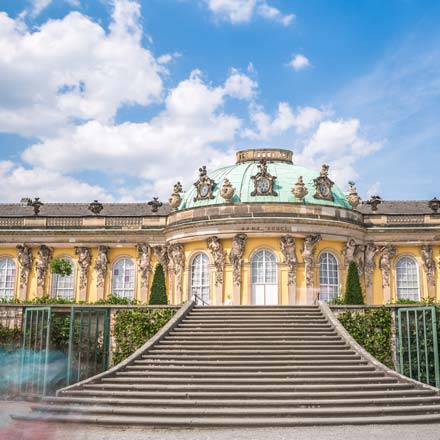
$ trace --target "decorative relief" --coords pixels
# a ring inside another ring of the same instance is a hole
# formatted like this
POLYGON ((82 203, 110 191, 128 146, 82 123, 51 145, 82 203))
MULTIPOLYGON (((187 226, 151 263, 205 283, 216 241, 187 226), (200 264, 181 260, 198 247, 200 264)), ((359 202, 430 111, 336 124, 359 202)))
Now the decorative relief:
POLYGON ((354 259, 354 255, 356 248, 356 243, 354 239, 350 238, 346 242, 343 247, 342 254, 344 258, 344 262, 346 267, 348 266, 350 262, 354 259))
POLYGON ((41 199, 37 197, 30 203, 30 206, 32 206, 34 211, 34 215, 37 216, 39 215, 41 207, 45 204, 39 200, 41 199))
POLYGON ((81 227, 82 225, 82 218, 80 217, 48 217, 46 221, 47 228, 48 227, 81 227))
POLYGON ((154 253, 159 261, 163 268, 164 272, 167 272, 169 268, 169 264, 170 260, 168 254, 168 247, 165 245, 157 245, 153 247, 154 253))
POLYGON ((394 258, 396 254, 396 246, 389 244, 384 246, 380 250, 381 254, 379 264, 379 266, 382 272, 382 287, 384 288, 390 286, 391 262, 392 258, 394 258))
POLYGON ((138 228, 142 226, 142 218, 138 217, 106 217, 105 220, 105 226, 110 227, 117 227, 134 228, 138 228))
POLYGON ((275 179, 276 181, 277 177, 270 174, 267 169, 267 162, 265 159, 261 159, 258 166, 259 172, 255 175, 250 177, 254 184, 254 191, 251 192, 251 196, 277 196, 278 194, 274 189, 275 179))
POLYGON ((328 177, 329 165, 324 164, 320 173, 320 176, 313 180, 316 190, 316 191, 313 197, 317 199, 320 199, 332 201, 334 200, 332 192, 332 188, 335 183, 328 177))
POLYGON ((428 205, 430 209, 434 211, 434 213, 437 213, 440 208, 440 200, 439 200, 435 197, 429 201, 428 205))
POLYGON ((88 278, 89 270, 91 262, 91 253, 89 248, 85 247, 75 247, 75 253, 78 257, 79 275, 79 286, 81 290, 87 290, 88 278))
POLYGON ((223 278, 225 263, 225 253, 223 249, 223 246, 220 240, 217 236, 212 236, 207 239, 207 246, 213 258, 216 271, 215 281, 215 285, 219 286, 223 284, 223 278))
POLYGON ((296 246, 295 237, 288 235, 286 235, 281 237, 280 241, 280 245, 281 251, 284 257, 284 262, 288 267, 288 285, 296 285, 297 258, 296 253, 296 246))
POLYGON ((20 286, 20 290, 22 289, 26 289, 28 282, 29 274, 32 268, 33 262, 33 256, 31 248, 24 244, 20 244, 16 246, 17 254, 17 259, 19 263, 20 267, 20 278, 19 282, 20 286))
POLYGON ((365 278, 366 286, 368 287, 372 286, 373 273, 376 266, 375 263, 375 257, 379 250, 379 249, 374 243, 370 242, 365 247, 365 278))
POLYGON ((150 207, 151 205, 152 211, 153 213, 157 213, 159 208, 163 206, 163 204, 159 199, 158 197, 153 197, 153 199, 147 203, 150 207))
POLYGON ((36 263, 37 281, 37 286, 43 289, 44 292, 46 276, 48 269, 49 263, 52 257, 52 249, 44 245, 40 245, 38 251, 38 255, 36 263))
POLYGON ((169 204, 171 208, 175 210, 180 206, 182 199, 182 198, 180 194, 183 192, 183 188, 180 182, 178 182, 173 186, 173 191, 169 199, 169 204))
POLYGON ((221 188, 220 193, 221 197, 227 202, 231 202, 236 190, 228 179, 225 179, 221 188))
POLYGON ((295 197, 296 201, 300 201, 302 202, 304 201, 304 197, 308 194, 308 190, 305 186, 302 175, 301 177, 300 175, 296 183, 292 189, 292 192, 295 197))
POLYGON ((435 263, 433 255, 433 250, 431 245, 422 245, 422 258, 424 270, 427 276, 427 281, 429 286, 435 286, 435 263))
POLYGON ((360 204, 361 200, 361 199, 358 193, 354 182, 350 180, 349 185, 348 195, 347 199, 353 209, 356 209, 359 204, 360 204))
POLYGON ((95 269, 97 277, 97 288, 103 288, 105 283, 105 277, 107 272, 108 262, 108 254, 109 250, 108 246, 100 245, 98 248, 98 255, 96 259, 95 265, 95 269))
POLYGON ((193 184, 196 188, 196 196, 194 197, 194 201, 210 199, 214 198, 213 192, 215 185, 215 181, 207 176, 206 166, 202 166, 199 170, 199 177, 198 181, 193 184))
POLYGON ((314 277, 313 276, 313 271, 315 263, 314 258, 316 244, 322 239, 320 233, 315 235, 309 235, 305 237, 303 247, 302 255, 304 262, 305 266, 306 280, 306 285, 308 288, 313 287, 314 282, 313 281, 314 277))
POLYGON ((184 248, 182 244, 178 243, 174 243, 169 246, 168 251, 169 258, 172 263, 173 270, 176 276, 176 288, 177 292, 182 293, 182 277, 184 268, 185 260, 184 248))
POLYGON ((232 243, 232 247, 229 253, 229 260, 233 267, 233 283, 238 286, 241 284, 241 269, 243 261, 243 256, 246 243, 247 239, 247 235, 242 233, 240 234, 236 234, 233 239, 232 243))
POLYGON ((387 223, 390 224, 420 224, 424 223, 424 215, 419 215, 415 214, 417 215, 387 215, 387 223))
POLYGON ((140 277, 141 283, 141 287, 148 287, 149 283, 149 277, 151 270, 151 260, 152 250, 150 246, 146 243, 140 243, 136 245, 137 253, 137 266, 140 277))

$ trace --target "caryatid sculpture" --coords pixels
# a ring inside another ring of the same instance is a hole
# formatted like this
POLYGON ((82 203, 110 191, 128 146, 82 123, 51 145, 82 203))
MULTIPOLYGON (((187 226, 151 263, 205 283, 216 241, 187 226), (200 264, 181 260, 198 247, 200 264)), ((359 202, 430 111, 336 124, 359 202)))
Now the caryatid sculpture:
POLYGON ((308 288, 313 287, 314 282, 313 281, 314 258, 315 248, 316 244, 321 240, 321 234, 316 234, 314 235, 309 235, 305 237, 303 247, 302 255, 304 262, 305 266, 306 280, 306 285, 308 288))
POLYGON ((207 239, 207 246, 213 258, 216 271, 215 281, 215 285, 219 286, 223 284, 223 276, 225 264, 225 253, 223 249, 223 246, 220 240, 217 236, 212 236, 207 239))
POLYGON ((280 247, 284 258, 284 262, 288 267, 288 285, 296 285, 296 276, 297 264, 296 247, 295 238, 289 235, 281 236, 280 243, 280 247))
POLYGON ((247 239, 247 234, 239 233, 234 236, 232 243, 232 247, 229 253, 229 260, 233 267, 233 283, 237 286, 241 285, 241 269, 243 261, 243 256, 246 243, 247 239))
POLYGON ((433 255, 433 249, 431 245, 422 245, 422 258, 424 270, 426 274, 427 278, 427 282, 429 286, 435 286, 435 263, 433 255))
POLYGON ((44 294, 45 285, 46 277, 48 271, 49 263, 52 257, 52 249, 45 245, 40 245, 38 251, 38 255, 36 265, 37 280, 38 292, 39 295, 44 294))
POLYGON ((31 248, 24 244, 20 244, 16 246, 17 254, 17 259, 19 263, 20 267, 20 274, 19 283, 20 293, 21 299, 25 299, 29 276, 29 274, 32 268, 33 262, 33 256, 31 248))
POLYGON ((184 267, 185 259, 184 248, 181 243, 174 243, 169 246, 168 250, 168 254, 171 261, 176 278, 176 290, 179 298, 181 298, 182 292, 182 279, 184 267))
POLYGON ((390 286, 391 263, 391 259, 396 255, 396 246, 388 244, 380 248, 381 255, 379 262, 379 266, 382 272, 382 287, 384 288, 390 286))
POLYGON ((137 253, 137 266, 140 277, 141 284, 141 288, 148 288, 149 282, 149 278, 151 271, 151 260, 152 250, 150 246, 146 243, 140 243, 136 245, 137 253))
POLYGON ((87 290, 88 278, 89 271, 91 262, 91 253, 89 248, 85 247, 75 247, 75 253, 78 257, 79 275, 79 286, 80 290, 85 291, 87 290))
POLYGON ((105 277, 107 272, 108 264, 108 254, 109 248, 101 244, 98 248, 98 255, 96 259, 95 265, 95 269, 97 277, 97 288, 103 288, 105 283, 105 277))
POLYGON ((374 243, 370 242, 365 247, 365 262, 364 266, 365 270, 365 281, 366 287, 370 287, 372 285, 373 277, 373 273, 376 266, 375 261, 375 257, 379 250, 379 249, 374 243))

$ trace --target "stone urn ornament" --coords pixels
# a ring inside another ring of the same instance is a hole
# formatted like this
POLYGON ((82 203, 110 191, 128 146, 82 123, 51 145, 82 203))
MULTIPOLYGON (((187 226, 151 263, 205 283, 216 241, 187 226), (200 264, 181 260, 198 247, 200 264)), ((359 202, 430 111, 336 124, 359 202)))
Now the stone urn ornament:
POLYGON ((302 175, 301 177, 300 175, 296 183, 292 189, 292 192, 295 197, 297 201, 304 202, 304 197, 308 194, 308 190, 305 186, 302 175))
POLYGON ((183 192, 183 190, 182 186, 180 182, 178 182, 174 185, 173 192, 170 197, 169 200, 169 204, 171 208, 175 210, 180 206, 182 199, 181 195, 179 194, 183 192))
POLYGON ((221 188, 220 193, 221 197, 227 201, 227 202, 231 202, 236 190, 228 179, 225 179, 221 188))
POLYGON ((348 195, 347 199, 353 209, 356 209, 359 204, 360 204, 361 200, 361 199, 358 193, 354 182, 353 181, 349 181, 349 186, 348 195))

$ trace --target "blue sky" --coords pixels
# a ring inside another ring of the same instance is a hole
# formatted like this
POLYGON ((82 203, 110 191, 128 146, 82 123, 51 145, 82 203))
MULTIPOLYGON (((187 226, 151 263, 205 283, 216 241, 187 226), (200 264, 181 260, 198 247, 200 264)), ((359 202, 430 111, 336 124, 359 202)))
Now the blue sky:
POLYGON ((96 197, 103 201, 146 201, 156 194, 165 200, 177 179, 187 187, 195 180, 198 167, 205 164, 209 169, 234 162, 234 151, 242 147, 272 146, 293 149, 296 163, 320 169, 322 162, 331 164, 331 175, 344 190, 349 179, 355 180, 362 197, 377 193, 386 199, 428 199, 439 196, 437 178, 440 159, 440 5, 439 1, 401 0, 330 1, 232 0, 0 0, 0 201, 17 201, 24 196, 39 196, 45 201, 89 201, 96 197))

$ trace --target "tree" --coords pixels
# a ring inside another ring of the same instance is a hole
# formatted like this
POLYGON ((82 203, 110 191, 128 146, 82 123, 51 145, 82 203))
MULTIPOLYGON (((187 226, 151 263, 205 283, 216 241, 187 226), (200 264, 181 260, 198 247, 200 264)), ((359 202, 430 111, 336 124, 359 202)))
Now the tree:
POLYGON ((358 305, 364 305, 364 300, 360 283, 358 270, 357 265, 353 260, 349 264, 346 283, 345 298, 345 304, 358 305))
POLYGON ((149 302, 150 305, 162 305, 168 303, 167 299, 165 279, 165 276, 163 268, 161 264, 158 264, 155 269, 152 285, 150 297, 149 302))

